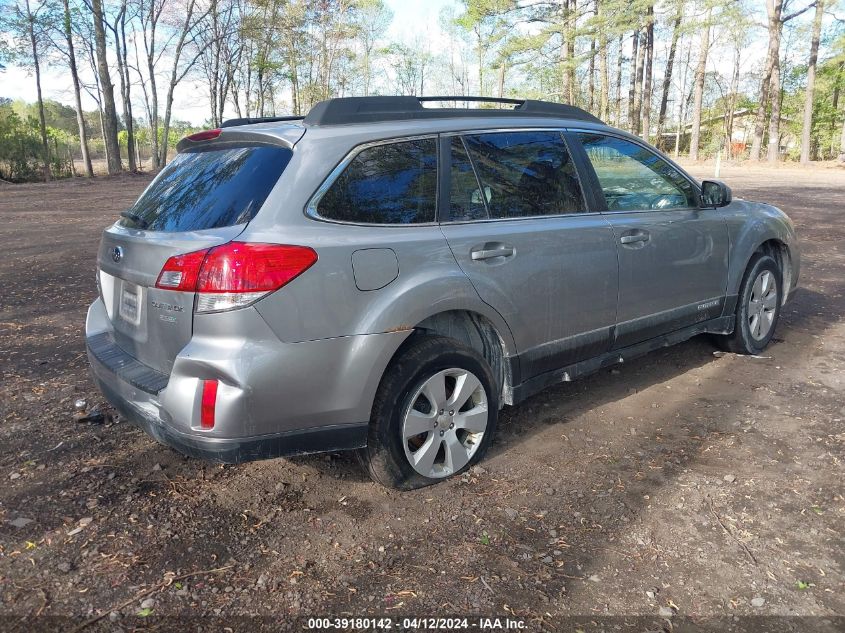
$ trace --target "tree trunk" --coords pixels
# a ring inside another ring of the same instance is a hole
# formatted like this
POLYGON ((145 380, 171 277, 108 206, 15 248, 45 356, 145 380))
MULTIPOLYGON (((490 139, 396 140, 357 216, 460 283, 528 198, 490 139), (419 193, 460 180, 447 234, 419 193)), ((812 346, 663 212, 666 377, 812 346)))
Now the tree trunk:
POLYGON ((115 106, 113 86, 111 82, 107 59, 106 46, 106 38, 103 21, 102 0, 92 0, 92 7, 100 88, 102 93, 104 138, 108 159, 108 171, 110 175, 119 173, 122 167, 117 136, 117 115, 115 106))
POLYGON ((567 0, 569 6, 567 22, 567 56, 568 60, 567 69, 569 89, 569 103, 575 106, 578 96, 575 67, 575 49, 577 10, 577 0, 567 0))
POLYGON ((609 118, 609 87, 608 64, 608 41, 604 39, 600 42, 599 57, 600 91, 599 118, 605 121, 609 118))
POLYGON ((698 160, 699 156, 699 151, 701 119, 705 78, 710 35, 710 21, 712 9, 707 12, 706 23, 702 31, 698 60, 695 77, 693 110, 692 117, 692 125, 690 143, 690 151, 689 156, 691 160, 698 160))
POLYGON ((641 131, 643 93, 642 95, 645 56, 646 50, 646 33, 644 28, 640 28, 638 37, 639 43, 636 62, 634 102, 634 116, 632 129, 633 133, 639 135, 641 131))
POLYGON ((371 73, 371 63, 370 59, 371 53, 371 47, 368 41, 364 46, 364 78, 363 76, 364 84, 363 89, 364 95, 362 96, 369 96, 371 73))
POLYGON ((484 73, 484 56, 483 39, 481 31, 476 28, 477 46, 478 79, 479 85, 479 95, 484 95, 483 89, 484 73))
POLYGON ((653 78, 654 34, 654 5, 650 4, 647 10, 645 69, 642 104, 642 121, 643 125, 642 134, 642 138, 647 141, 649 140, 650 130, 650 124, 653 78))
POLYGON ((682 19, 682 9, 683 5, 679 4, 678 10, 673 25, 672 37, 666 66, 662 83, 662 93, 658 117, 657 130, 657 139, 660 140, 664 128, 668 105, 668 99, 671 86, 672 75, 682 19))
POLYGON ((738 95, 740 72, 741 49, 738 45, 735 52, 734 67, 731 84, 728 112, 725 129, 725 141, 728 147, 729 156, 733 157, 732 141, 736 106, 738 95))
MULTIPOLYGON (((201 15, 195 21, 194 14, 196 7, 196 0, 189 0, 185 10, 185 15, 178 40, 174 49, 170 74, 166 96, 164 118, 162 126, 162 140, 160 144, 157 162, 158 166, 162 167, 166 166, 169 140, 169 133, 175 88, 188 73, 199 58, 197 54, 180 72, 180 61, 184 51, 188 34, 207 13, 201 15)), ((246 99, 247 105, 247 116, 249 116, 249 92, 247 91, 246 99)))
POLYGON ((590 51, 588 77, 588 111, 594 112, 595 98, 595 68, 596 46, 596 39, 591 37, 590 44, 590 51))
MULTIPOLYGON (((96 69, 96 54, 92 44, 89 40, 87 50, 92 69, 95 87, 96 95, 91 94, 97 105, 97 111, 101 136, 105 140, 105 125, 102 104, 102 93, 100 88, 99 79, 96 69)), ((108 147, 104 144, 104 152, 107 164, 108 162, 108 147)))
POLYGON ((136 145, 134 121, 131 103, 131 83, 129 79, 129 68, 127 47, 125 29, 125 21, 122 21, 120 37, 122 49, 123 63, 124 72, 126 77, 126 83, 125 94, 123 95, 124 103, 124 111, 125 123, 127 131, 127 147, 129 164, 129 168, 133 173, 138 171, 138 165, 136 153, 136 145))
MULTIPOLYGON (((843 116, 843 122, 840 139, 840 151, 839 158, 841 161, 845 161, 845 116, 843 116)), ((845 114, 845 107, 843 107, 843 114, 845 114)))
POLYGON ((781 92, 780 63, 779 54, 775 61, 771 77, 769 93, 771 101, 771 113, 769 123, 767 158, 768 162, 773 163, 777 162, 779 158, 780 148, 780 128, 781 106, 782 103, 781 92))
POLYGON ((816 4, 807 74, 807 80, 803 118, 802 142, 800 159, 801 163, 808 163, 810 159, 810 149, 813 111, 814 85, 822 20, 824 8, 824 0, 817 0, 816 4))
POLYGON ((760 91, 760 96, 755 121, 754 136, 750 153, 750 159, 756 161, 760 159, 766 121, 766 115, 769 103, 771 78, 779 55, 780 36, 782 24, 781 19, 783 0, 766 0, 768 20, 768 30, 769 40, 765 68, 760 91))
POLYGON ((246 65, 246 70, 245 103, 245 114, 247 118, 251 118, 251 106, 250 97, 252 90, 252 72, 251 59, 248 57, 246 65))
POLYGON ((615 89, 615 124, 617 127, 621 127, 622 115, 622 69, 624 57, 623 46, 624 35, 620 35, 618 42, 618 49, 616 74, 615 89))
POLYGON ((69 0, 63 0, 64 14, 64 34, 66 39, 69 67, 71 74, 74 87, 74 92, 81 151, 87 177, 93 177, 93 170, 89 151, 87 133, 83 113, 81 99, 81 91, 78 70, 73 42, 73 35, 71 21, 71 16, 69 6, 69 0))
POLYGON ((211 21, 211 35, 214 39, 210 63, 209 76, 209 85, 211 113, 211 123, 213 127, 218 127, 221 123, 218 111, 219 75, 220 59, 220 45, 219 38, 220 36, 218 2, 215 0, 211 0, 211 7, 210 11, 211 21))
MULTIPOLYGON (((570 97, 571 91, 569 80, 568 65, 570 61, 567 56, 568 54, 568 47, 566 42, 567 34, 565 26, 561 31, 560 63, 561 79, 561 92, 560 99, 563 103, 570 97)), ((568 0, 564 0, 564 25, 566 21, 566 11, 568 11, 568 0)))
MULTIPOLYGON (((845 60, 839 62, 833 95, 832 103, 834 113, 838 111, 839 107, 839 103, 843 74, 845 70, 845 60)), ((829 130, 831 140, 830 151, 832 156, 836 154, 836 143, 835 134, 836 122, 835 118, 831 118, 829 130)))
POLYGON ((628 99, 628 127, 632 132, 635 128, 634 118, 635 114, 636 71, 636 59, 638 58, 639 30, 633 32, 632 41, 632 55, 630 61, 630 83, 628 99))
POLYGON ((37 91, 37 101, 39 116, 39 127, 43 151, 42 164, 43 174, 45 182, 49 181, 51 177, 49 157, 49 146, 47 136, 46 124, 42 94, 40 70, 40 63, 37 43, 35 33, 35 17, 32 13, 29 0, 25 3, 27 14, 27 28, 30 41, 37 91))
POLYGON ((293 111, 294 115, 299 115, 301 111, 301 106, 299 96, 299 85, 297 69, 297 60, 295 55, 291 54, 290 58, 291 82, 291 87, 293 111))
MULTIPOLYGON (((606 30, 599 20, 600 35, 598 44, 599 48, 599 70, 600 80, 599 111, 599 118, 606 122, 609 115, 609 87, 608 64, 608 49, 609 43, 608 38, 604 34, 606 30)), ((596 0, 596 13, 597 17, 601 15, 601 4, 600 0, 596 0)))
POLYGON ((688 69, 690 61, 692 45, 690 44, 687 49, 687 54, 685 63, 683 69, 679 102, 678 123, 675 135, 674 156, 676 160, 679 156, 681 134, 685 127, 686 118, 685 114, 686 96, 686 82, 688 74, 688 69))
POLYGON ((124 0, 119 13, 115 20, 113 31, 115 36, 116 54, 120 83, 120 89, 124 119, 127 133, 127 155, 129 171, 133 173, 137 172, 134 147, 134 129, 130 96, 130 90, 128 56, 126 47, 125 28, 126 4, 124 0))

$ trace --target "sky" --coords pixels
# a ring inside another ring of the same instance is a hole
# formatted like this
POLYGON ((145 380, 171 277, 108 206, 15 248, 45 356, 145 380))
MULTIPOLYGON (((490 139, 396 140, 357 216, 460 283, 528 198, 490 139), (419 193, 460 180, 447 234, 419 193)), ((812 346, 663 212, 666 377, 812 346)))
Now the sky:
MULTIPOLYGON (((443 7, 457 4, 452 0, 386 0, 386 4, 393 11, 394 17, 387 34, 387 40, 411 42, 422 35, 436 40, 442 36, 438 24, 440 11, 443 7), (419 25, 429 25, 421 29, 419 25)), ((197 125, 202 124, 208 117, 208 104, 203 87, 199 81, 186 79, 176 90, 174 105, 174 119, 185 120, 197 125), (201 95, 194 98, 190 95, 201 95)), ((0 96, 32 102, 36 101, 36 89, 34 76, 30 71, 10 65, 4 72, 0 72, 0 96)), ((71 80, 66 67, 59 63, 42 67, 42 89, 44 98, 55 100, 70 106, 75 105, 71 80)), ((83 93, 83 110, 96 110, 95 101, 83 93)))
POLYGON ((388 40, 410 41, 420 32, 419 25, 424 24, 431 25, 431 29, 439 32, 438 23, 440 12, 445 6, 455 6, 457 11, 456 3, 451 0, 386 0, 385 4, 393 11, 394 18, 388 32, 388 40))
MULTIPOLYGON (((439 16, 444 7, 452 6, 457 14, 459 9, 457 0, 385 0, 394 16, 385 39, 411 44, 422 39, 428 41, 433 52, 445 48, 447 40, 439 25, 439 16)), ((174 105, 174 119, 188 121, 195 125, 201 125, 209 116, 206 90, 201 80, 186 78, 177 88, 174 105)), ((0 96, 34 102, 36 98, 35 82, 31 72, 10 65, 5 72, 0 73, 0 96)), ((42 85, 44 97, 73 106, 73 95, 70 77, 63 64, 42 67, 42 85)), ((753 38, 743 53, 743 72, 760 63, 765 55, 765 36, 753 38)), ((723 55, 715 51, 710 57, 708 70, 718 69, 724 76, 731 76, 732 53, 725 50, 723 55)), ((96 109, 95 101, 83 94, 83 109, 88 110, 96 109)), ((137 103, 135 109, 138 116, 142 116, 141 104, 137 103)), ((655 57, 665 56, 665 52, 657 49, 655 57)), ((719 37, 714 39, 716 48, 720 47, 719 37)), ((728 44, 720 43, 728 49, 728 44)))

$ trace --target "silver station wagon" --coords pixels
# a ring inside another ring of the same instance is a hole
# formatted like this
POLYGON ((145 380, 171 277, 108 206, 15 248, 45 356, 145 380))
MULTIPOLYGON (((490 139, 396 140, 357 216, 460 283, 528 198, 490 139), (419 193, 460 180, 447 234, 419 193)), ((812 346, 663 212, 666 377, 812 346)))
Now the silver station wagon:
POLYGON ((311 452, 356 449, 369 474, 379 483, 404 489, 417 488, 461 472, 480 460, 493 440, 499 411, 545 388, 707 332, 729 351, 756 355, 771 342, 782 305, 796 287, 800 257, 792 222, 771 205, 734 199, 721 181, 697 181, 643 140, 609 126, 577 107, 529 100, 494 100, 496 108, 431 107, 430 102, 473 98, 361 97, 321 101, 304 117, 233 120, 180 141, 177 155, 115 224, 104 231, 98 257, 99 297, 90 307, 85 328, 94 380, 115 409, 156 439, 188 455, 219 462, 233 462, 311 452))

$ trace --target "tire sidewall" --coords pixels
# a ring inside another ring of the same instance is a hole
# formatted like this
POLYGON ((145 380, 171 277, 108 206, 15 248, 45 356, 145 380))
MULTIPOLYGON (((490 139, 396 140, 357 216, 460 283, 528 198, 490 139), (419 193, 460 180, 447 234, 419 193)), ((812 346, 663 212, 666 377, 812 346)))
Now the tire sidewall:
POLYGON ((420 337, 410 363, 399 362, 389 371, 381 389, 383 398, 371 421, 376 437, 378 447, 369 447, 371 456, 374 449, 382 448, 382 460, 388 461, 393 486, 405 489, 414 489, 438 483, 465 471, 481 460, 492 442, 499 410, 499 398, 492 372, 487 362, 473 350, 443 337, 420 337), (480 381, 486 393, 488 406, 488 423, 481 443, 467 464, 449 477, 429 478, 418 473, 408 461, 403 445, 402 428, 405 413, 411 404, 410 400, 424 382, 437 372, 452 368, 459 368, 472 372, 480 381))
POLYGON ((779 320, 783 295, 782 276, 776 261, 770 255, 759 255, 749 266, 739 295, 736 316, 737 321, 735 325, 740 342, 747 352, 751 354, 757 354, 763 351, 771 342, 779 320), (777 302, 771 328, 763 339, 755 339, 751 333, 749 324, 748 305, 754 282, 759 275, 764 270, 772 273, 775 279, 777 291, 777 302))

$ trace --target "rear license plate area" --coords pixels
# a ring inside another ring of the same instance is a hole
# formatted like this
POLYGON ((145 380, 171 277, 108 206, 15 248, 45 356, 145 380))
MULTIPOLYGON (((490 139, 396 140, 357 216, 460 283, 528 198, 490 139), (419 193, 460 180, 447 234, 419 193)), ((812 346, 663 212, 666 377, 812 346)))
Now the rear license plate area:
POLYGON ((140 317, 141 295, 142 289, 135 284, 123 280, 119 305, 119 315, 123 320, 136 326, 140 324, 140 317))

